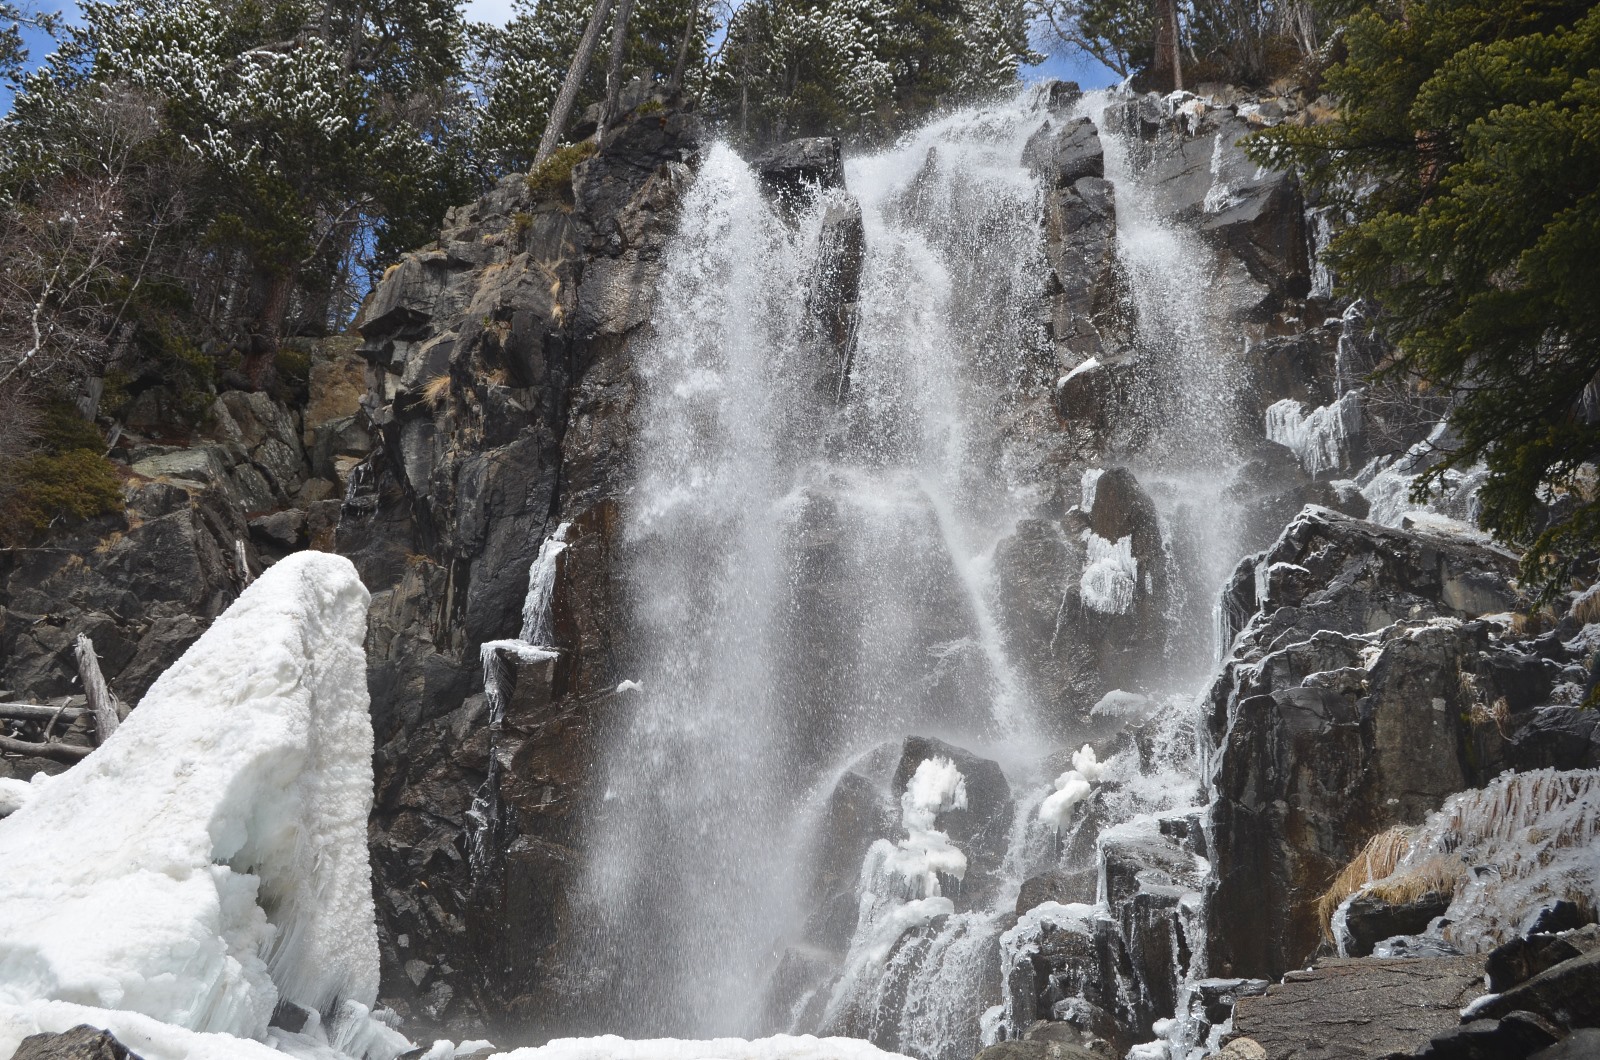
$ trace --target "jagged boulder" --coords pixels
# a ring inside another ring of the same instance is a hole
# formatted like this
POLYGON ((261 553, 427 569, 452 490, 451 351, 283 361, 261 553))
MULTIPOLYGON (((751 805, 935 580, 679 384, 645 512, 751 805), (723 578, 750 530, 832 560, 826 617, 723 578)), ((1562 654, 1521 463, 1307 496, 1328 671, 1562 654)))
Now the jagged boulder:
POLYGON ((23 1039, 13 1055, 13 1060, 140 1060, 139 1056, 131 1051, 109 1032, 98 1028, 80 1024, 64 1032, 34 1034, 23 1039))
MULTIPOLYGON (((1211 823, 1214 878, 1208 909, 1209 966, 1214 974, 1273 977, 1301 964, 1317 947, 1322 929, 1313 910, 1317 897, 1368 838, 1391 826, 1418 824, 1451 794, 1483 784, 1503 770, 1537 768, 1553 759, 1585 760, 1591 733, 1573 708, 1583 660, 1538 656, 1501 626, 1476 618, 1514 605, 1513 559, 1488 546, 1428 534, 1391 530, 1315 508, 1307 509, 1265 554, 1245 562, 1223 599, 1224 614, 1243 627, 1210 694, 1210 730, 1216 746, 1211 823)), ((1420 928, 1421 910, 1393 930, 1374 927, 1380 938, 1420 928)))
POLYGON ((779 145, 756 158, 752 164, 765 187, 783 203, 796 205, 812 193, 845 186, 840 141, 837 137, 811 137, 792 140, 779 145))

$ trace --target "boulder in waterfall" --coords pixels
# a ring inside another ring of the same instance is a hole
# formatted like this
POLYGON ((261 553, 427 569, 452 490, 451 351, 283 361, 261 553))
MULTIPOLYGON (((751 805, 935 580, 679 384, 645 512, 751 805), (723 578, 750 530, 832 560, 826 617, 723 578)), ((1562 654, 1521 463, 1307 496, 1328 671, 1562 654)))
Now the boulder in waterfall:
POLYGON ((802 200, 815 192, 845 187, 840 140, 835 137, 809 137, 791 140, 776 146, 756 158, 752 164, 766 189, 782 202, 798 206, 802 200))
POLYGON ((1030 138, 1024 149, 1022 162, 1051 186, 1061 188, 1069 187, 1082 177, 1104 178, 1104 156, 1097 129, 1089 118, 1082 117, 1062 122, 1058 125, 1048 121, 1030 138))
MULTIPOLYGON (((52 779, 0 827, 0 969, 0 1000, 39 1024, 53 999, 90 1004, 110 1021, 122 1010, 185 1030, 261 1039, 277 1007, 289 1001, 338 1021, 364 1023, 378 987, 378 955, 366 838, 372 795, 372 739, 362 645, 369 597, 347 559, 306 551, 285 559, 262 575, 156 683, 116 733, 82 763, 52 779)), ((376 1051, 391 1057, 408 1046, 387 1031, 376 1051)))
POLYGON ((865 253, 865 236, 860 205, 852 196, 830 199, 824 212, 819 236, 817 264, 807 296, 807 312, 815 332, 818 348, 818 393, 825 403, 840 403, 847 397, 858 321, 859 288, 865 253))
MULTIPOLYGON (((986 867, 990 873, 998 870, 1007 848, 1013 808, 1012 791, 999 764, 932 737, 912 736, 905 739, 891 782, 891 792, 904 792, 909 781, 923 762, 935 758, 948 758, 962 774, 966 792, 966 805, 941 812, 934 822, 969 859, 969 872, 981 877, 986 867)), ((973 892, 976 881, 971 876, 962 889, 964 898, 973 892)))
MULTIPOLYGON (((1097 175, 1084 175, 1064 186, 1048 188, 1044 202, 1045 251, 1051 270, 1046 289, 1046 316, 1060 366, 1066 370, 1091 362, 1110 363, 1116 359, 1113 352, 1126 346, 1132 335, 1124 283, 1116 246, 1116 207, 1113 185, 1097 175)), ((1094 408, 1070 402, 1060 407, 1068 420, 1086 419, 1098 423, 1113 411, 1102 403, 1094 408)))
POLYGON ((856 771, 844 773, 831 794, 811 855, 807 860, 814 874, 809 899, 813 911, 807 924, 806 936, 818 945, 837 952, 844 952, 857 925, 859 899, 858 890, 862 862, 874 841, 895 837, 898 826, 898 809, 881 786, 856 771))
POLYGON ((1181 817, 1170 819, 1142 818, 1101 831, 1098 842, 1104 886, 1102 898, 1119 927, 1131 969, 1124 999, 1135 1027, 1143 1027, 1176 1010, 1180 988, 1193 955, 1191 939, 1199 933, 1201 897, 1206 866, 1187 839, 1191 826, 1181 817))

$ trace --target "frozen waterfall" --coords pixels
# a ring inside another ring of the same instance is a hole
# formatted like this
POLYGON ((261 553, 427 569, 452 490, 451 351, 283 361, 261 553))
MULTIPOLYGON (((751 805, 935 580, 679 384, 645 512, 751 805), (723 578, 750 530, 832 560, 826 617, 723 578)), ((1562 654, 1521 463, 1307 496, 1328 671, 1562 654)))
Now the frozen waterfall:
MULTIPOLYGON (((1062 611, 1111 631, 1164 622, 1184 661, 1208 665, 1209 601, 1237 558, 1230 507, 1216 498, 1233 470, 1235 355, 1244 348, 1201 250, 1162 219, 1113 133, 1101 130, 1118 203, 1118 255, 1137 336, 1117 357, 1145 359, 1152 381, 1126 408, 1133 445, 1118 459, 1154 484, 1155 520, 1107 538, 1065 529, 1040 514, 1127 502, 1127 477, 1105 486, 1100 463, 1059 449, 1052 393, 1064 373, 1042 313, 1050 271, 1040 219, 1047 187, 1021 159, 1042 122, 1101 115, 1107 100, 1091 96, 1066 114, 1033 92, 950 114, 880 153, 847 160, 845 186, 779 205, 732 148, 715 144, 703 157, 666 254, 652 335, 638 347, 637 471, 623 511, 626 592, 640 685, 619 706, 573 914, 582 922, 582 962, 607 996, 628 1000, 594 1016, 603 1029, 635 1037, 748 1035, 786 1031, 852 1035, 929 1060, 966 1056, 1001 1024, 1000 943, 1023 880, 1080 848, 1060 836, 1081 793, 1039 819, 1061 765, 1047 751, 1081 746, 1105 688, 1088 692, 1075 722, 1054 706, 1075 679, 1062 611), (838 245, 828 227, 859 208, 865 246, 846 386, 804 296, 838 245), (1047 570, 1055 625, 1046 648, 1024 642, 1010 611, 1024 541, 1069 558, 1047 570), (901 828, 824 871, 818 859, 845 786, 901 828), (913 761, 907 737, 929 737, 983 756, 994 774, 922 805, 935 770, 972 768, 931 753, 913 761), (1157 612, 1147 602, 1171 576, 1175 567, 1189 596, 1157 612), (948 832, 948 814, 999 823, 948 832)), ((1124 816, 1189 804, 1182 701, 1124 696, 1162 712, 1173 769, 1155 774, 1125 753, 1104 763, 1124 816)), ((1131 660, 1129 673, 1168 671, 1193 679, 1178 661, 1131 660)))

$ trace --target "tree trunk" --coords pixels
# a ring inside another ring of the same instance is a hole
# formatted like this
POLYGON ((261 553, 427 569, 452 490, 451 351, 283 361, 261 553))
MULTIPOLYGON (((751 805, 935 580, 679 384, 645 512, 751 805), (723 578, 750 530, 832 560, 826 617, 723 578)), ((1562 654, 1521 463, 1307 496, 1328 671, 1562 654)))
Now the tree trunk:
POLYGON ((536 152, 533 165, 536 169, 553 153, 569 120, 583 81, 589 68, 611 5, 611 0, 596 0, 593 13, 562 85, 536 152))
POLYGON ((276 271, 269 277, 263 303, 257 315, 253 333, 249 337, 250 347, 245 355, 242 369, 253 390, 264 391, 271 386, 275 372, 275 359, 280 347, 283 330, 296 275, 294 268, 287 267, 276 271))
POLYGON ((116 731, 120 723, 116 700, 101 673, 92 643, 86 635, 79 634, 76 639, 74 649, 80 677, 89 706, 95 718, 97 744, 104 744, 116 731))
POLYGON ((1183 83, 1181 69, 1179 22, 1176 0, 1153 0, 1155 6, 1156 30, 1154 53, 1150 74, 1153 89, 1163 93, 1182 89, 1183 83))
POLYGON ((682 90, 686 71, 687 58, 699 11, 699 0, 689 0, 685 28, 680 43, 674 67, 669 84, 669 94, 675 95, 682 90))
POLYGON ((607 93, 596 138, 598 142, 602 142, 607 128, 616 120, 622 86, 623 64, 627 48, 627 31, 634 0, 619 0, 614 21, 613 34, 606 75, 607 93))

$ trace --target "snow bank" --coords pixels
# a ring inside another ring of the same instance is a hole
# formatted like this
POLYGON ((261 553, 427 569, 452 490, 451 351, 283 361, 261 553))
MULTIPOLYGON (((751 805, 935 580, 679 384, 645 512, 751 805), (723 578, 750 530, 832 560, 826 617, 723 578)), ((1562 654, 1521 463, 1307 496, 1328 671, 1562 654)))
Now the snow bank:
MULTIPOLYGON (((152 687, 142 703, 104 746, 39 789, 0 828, 0 1000, 11 1020, 54 1018, 47 1000, 136 1013, 188 1030, 262 1039, 280 999, 328 1014, 375 1001, 378 957, 366 839, 373 748, 362 646, 368 595, 347 559, 309 551, 290 557, 265 572, 152 687)), ((251 1055, 251 1046, 233 1042, 229 1056, 251 1055)))
POLYGON ((557 1039, 543 1046, 519 1049, 497 1055, 490 1060, 879 1060, 903 1055, 884 1051, 865 1040, 851 1038, 778 1035, 753 1041, 731 1038, 697 1041, 671 1039, 627 1040, 615 1036, 575 1039, 557 1039))
POLYGON ((1131 534, 1112 542, 1090 531, 1086 533, 1087 554, 1080 582, 1081 599, 1087 608, 1105 614, 1124 614, 1132 608, 1138 579, 1138 562, 1132 551, 1131 534))

